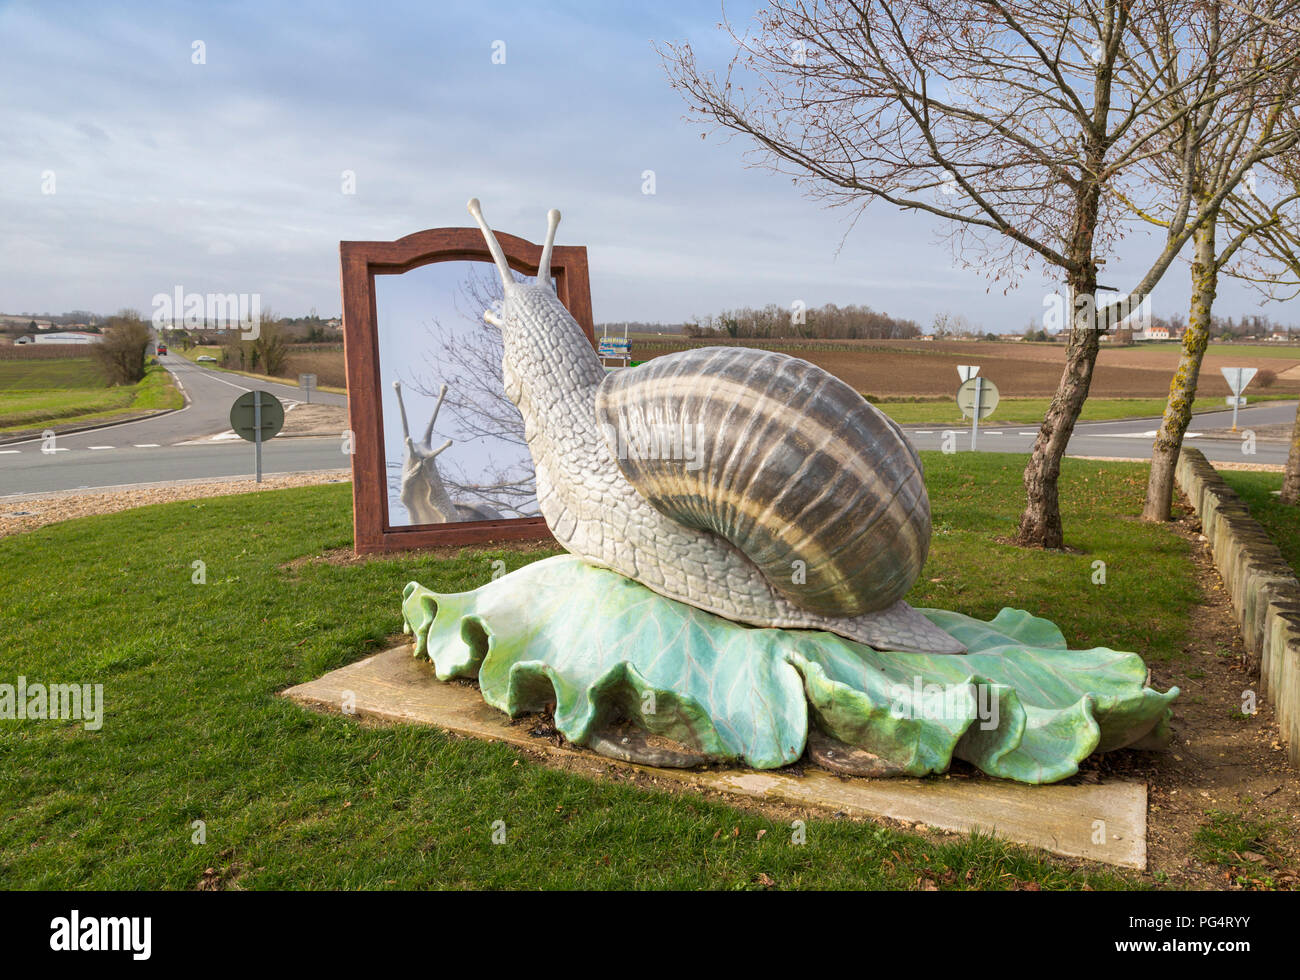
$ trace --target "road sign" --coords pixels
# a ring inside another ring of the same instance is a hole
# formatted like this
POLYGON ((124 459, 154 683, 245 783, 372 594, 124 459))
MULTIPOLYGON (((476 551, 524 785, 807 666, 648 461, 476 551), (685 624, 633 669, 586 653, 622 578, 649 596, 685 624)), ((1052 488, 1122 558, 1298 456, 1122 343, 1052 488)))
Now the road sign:
POLYGON ((972 434, 971 447, 972 451, 977 450, 978 427, 980 419, 985 418, 992 414, 998 403, 999 397, 996 385, 988 379, 973 375, 959 387, 956 398, 958 406, 966 416, 972 418, 972 434))
POLYGON ((1258 369, 1254 368, 1238 368, 1225 367, 1220 370, 1234 395, 1240 395, 1256 374, 1258 369))
POLYGON ((260 484, 262 472, 262 443, 280 433, 284 422, 284 409, 282 403, 268 392, 255 390, 239 396, 232 406, 229 418, 232 429, 243 439, 254 442, 256 447, 256 479, 260 484))
MULTIPOLYGON (((1257 373, 1257 368, 1226 367, 1220 369, 1234 396, 1241 396, 1242 392, 1257 373)), ((1244 404, 1244 399, 1240 399, 1236 402, 1230 402, 1233 406, 1233 418, 1232 431, 1237 432, 1238 409, 1244 404)))
POLYGON ((299 387, 306 392, 306 401, 309 405, 311 401, 311 390, 317 387, 317 376, 313 374, 299 374, 299 387))
POLYGON ((977 376, 980 369, 978 365, 958 365, 957 368, 960 378, 963 383, 977 376))
POLYGON ((995 409, 999 401, 999 393, 997 387, 991 380, 976 376, 964 382, 957 391, 957 403, 964 416, 973 417, 978 397, 979 419, 987 418, 995 409))

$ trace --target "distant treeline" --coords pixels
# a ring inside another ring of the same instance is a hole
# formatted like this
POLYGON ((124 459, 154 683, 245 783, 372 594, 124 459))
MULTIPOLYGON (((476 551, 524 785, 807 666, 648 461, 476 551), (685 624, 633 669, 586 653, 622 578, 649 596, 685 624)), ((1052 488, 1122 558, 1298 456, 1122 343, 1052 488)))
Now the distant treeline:
POLYGON ((894 317, 862 305, 839 306, 829 303, 821 307, 802 310, 793 310, 770 304, 760 309, 744 307, 697 319, 683 327, 683 334, 689 337, 778 338, 859 339, 910 339, 921 335, 922 329, 915 321, 894 317))
POLYGON ((740 339, 838 339, 853 340, 910 339, 922 335, 922 327, 912 320, 895 317, 861 305, 838 306, 834 304, 803 310, 793 310, 770 304, 762 308, 745 307, 696 318, 681 324, 637 322, 598 324, 596 334, 601 335, 607 325, 610 335, 622 334, 624 327, 631 333, 675 333, 690 338, 726 337, 740 339))

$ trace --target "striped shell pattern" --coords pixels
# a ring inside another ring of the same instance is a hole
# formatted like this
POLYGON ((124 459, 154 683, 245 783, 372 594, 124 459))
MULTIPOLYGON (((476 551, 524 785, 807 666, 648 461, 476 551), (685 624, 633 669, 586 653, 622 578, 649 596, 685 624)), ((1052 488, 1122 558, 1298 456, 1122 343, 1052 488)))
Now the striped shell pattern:
POLYGON ((919 458, 897 425, 843 382, 809 362, 783 354, 747 348, 713 347, 667 355, 608 375, 596 392, 596 411, 604 436, 624 476, 655 509, 679 523, 721 535, 757 565, 772 587, 803 608, 829 615, 850 616, 884 609, 903 597, 918 577, 928 551, 931 527, 929 503, 919 458))

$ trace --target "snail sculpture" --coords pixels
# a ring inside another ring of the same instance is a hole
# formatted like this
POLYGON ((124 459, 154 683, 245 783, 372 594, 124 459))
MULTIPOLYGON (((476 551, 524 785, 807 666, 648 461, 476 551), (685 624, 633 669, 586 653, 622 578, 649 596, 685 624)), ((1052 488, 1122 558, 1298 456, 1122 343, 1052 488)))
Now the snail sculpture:
POLYGON ((552 209, 535 284, 516 284, 476 198, 468 203, 501 276, 505 296, 500 313, 490 310, 483 317, 503 332, 503 378, 507 395, 524 416, 526 441, 534 461, 540 511, 559 544, 591 564, 610 568, 662 595, 748 625, 825 630, 884 650, 964 654, 965 647, 901 600, 918 577, 928 551, 931 513, 919 458, 898 426, 845 384, 809 362, 782 354, 746 348, 702 348, 661 357, 608 375, 582 329, 559 300, 551 283, 550 261, 560 214, 552 209))
POLYGON ((417 442, 411 437, 400 381, 394 381, 393 386, 397 396, 404 439, 405 453, 402 471, 400 498, 414 524, 426 524, 497 519, 502 515, 486 505, 457 503, 452 500, 443 483, 435 458, 452 445, 452 440, 448 439, 437 449, 432 448, 433 429, 447 391, 445 383, 441 386, 437 402, 422 442, 417 442))

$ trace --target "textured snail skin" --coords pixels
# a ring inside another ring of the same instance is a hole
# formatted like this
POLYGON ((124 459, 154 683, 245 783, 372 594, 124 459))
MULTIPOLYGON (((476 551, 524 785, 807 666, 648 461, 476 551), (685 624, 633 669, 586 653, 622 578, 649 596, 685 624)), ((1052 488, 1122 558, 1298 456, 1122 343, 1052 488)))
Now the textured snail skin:
MULTIPOLYGON (((520 410, 525 423, 525 437, 535 464, 537 493, 542 515, 560 545, 592 564, 610 568, 663 595, 740 622, 767 627, 823 629, 882 649, 937 653, 962 653, 965 647, 899 600, 873 611, 840 616, 804 608, 773 587, 755 563, 722 536, 681 523, 661 512, 625 477, 605 437, 595 400, 607 373, 583 331, 547 285, 525 284, 507 283, 501 321, 504 347, 503 374, 507 395, 520 410)), ((928 542, 928 507, 926 503, 922 541, 928 542)), ((908 526, 908 519, 900 515, 900 526, 908 526)))

